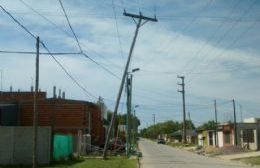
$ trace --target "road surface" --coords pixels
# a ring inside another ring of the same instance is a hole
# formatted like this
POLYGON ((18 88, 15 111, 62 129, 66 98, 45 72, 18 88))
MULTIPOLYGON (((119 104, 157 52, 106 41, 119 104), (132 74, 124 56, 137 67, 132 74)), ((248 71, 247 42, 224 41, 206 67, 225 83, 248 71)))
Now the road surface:
POLYGON ((187 151, 171 147, 166 145, 160 144, 158 144, 149 140, 144 139, 140 139, 139 144, 140 149, 143 155, 143 156, 140 161, 141 163, 141 168, 246 168, 251 167, 238 162, 233 162, 219 159, 206 157, 187 151))

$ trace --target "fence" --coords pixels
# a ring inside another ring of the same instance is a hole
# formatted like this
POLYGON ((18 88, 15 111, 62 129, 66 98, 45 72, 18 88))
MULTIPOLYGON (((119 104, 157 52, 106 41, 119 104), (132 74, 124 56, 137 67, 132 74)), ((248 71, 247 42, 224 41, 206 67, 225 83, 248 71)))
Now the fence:
MULTIPOLYGON (((32 155, 33 133, 33 127, 11 127, 1 126, 0 129, 0 165, 4 165, 27 164, 32 164, 32 155)), ((46 164, 50 163, 50 159, 51 139, 51 128, 49 127, 39 127, 38 130, 38 162, 41 164, 46 164)))

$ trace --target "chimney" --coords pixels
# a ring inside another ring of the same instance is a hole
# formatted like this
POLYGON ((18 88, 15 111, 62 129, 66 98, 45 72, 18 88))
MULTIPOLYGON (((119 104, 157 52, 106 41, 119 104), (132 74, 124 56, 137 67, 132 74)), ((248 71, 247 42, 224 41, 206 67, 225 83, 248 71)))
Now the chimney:
POLYGON ((56 86, 53 86, 53 98, 57 98, 56 91, 56 86))
POLYGON ((65 92, 62 92, 62 99, 65 99, 65 92))
POLYGON ((61 89, 59 89, 59 93, 58 98, 61 98, 61 89))
POLYGON ((33 86, 31 86, 31 92, 33 92, 33 86))
POLYGON ((12 92, 12 84, 10 87, 10 92, 12 92))
POLYGON ((20 92, 20 89, 18 89, 18 92, 20 92))

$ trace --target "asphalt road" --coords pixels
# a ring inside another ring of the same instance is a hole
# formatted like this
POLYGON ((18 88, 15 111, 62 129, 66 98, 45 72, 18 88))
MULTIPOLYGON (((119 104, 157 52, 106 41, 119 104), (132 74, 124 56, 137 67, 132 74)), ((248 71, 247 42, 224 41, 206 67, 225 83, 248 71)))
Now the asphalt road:
POLYGON ((140 139, 139 144, 139 146, 143 155, 142 159, 141 160, 141 168, 244 168, 251 167, 238 162, 229 161, 213 158, 198 155, 191 152, 171 147, 166 145, 160 144, 158 144, 149 140, 144 139, 140 139))

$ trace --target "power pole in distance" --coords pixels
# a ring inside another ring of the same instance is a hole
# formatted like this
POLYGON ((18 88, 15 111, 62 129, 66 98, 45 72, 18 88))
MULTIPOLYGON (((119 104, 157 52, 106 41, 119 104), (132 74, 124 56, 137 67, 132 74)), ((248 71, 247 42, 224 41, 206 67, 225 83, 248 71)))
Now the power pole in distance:
POLYGON ((130 17, 135 21, 136 25, 135 36, 134 34, 133 40, 131 45, 130 50, 128 57, 123 75, 120 86, 116 102, 114 112, 111 119, 108 131, 106 138, 105 143, 103 154, 103 159, 106 159, 107 150, 111 132, 112 128, 113 127, 115 118, 117 114, 119 104, 123 89, 124 84, 128 70, 129 66, 136 40, 139 30, 139 28, 149 21, 156 22, 157 22, 156 16, 155 18, 144 17, 140 11, 139 15, 127 13, 128 12, 124 11, 124 16, 130 17), (138 21, 134 20, 137 19, 138 19, 138 21), (144 22, 141 21, 145 20, 144 21, 144 22))
POLYGON ((233 104, 234 118, 234 136, 235 140, 234 138, 235 142, 236 147, 238 143, 237 136, 237 128, 236 115, 236 109, 235 100, 234 99, 232 100, 233 104))
POLYGON ((216 126, 215 131, 215 145, 218 146, 218 133, 217 132, 218 128, 218 124, 217 111, 217 104, 215 99, 214 102, 214 107, 215 111, 214 109, 215 115, 215 128, 216 126))
POLYGON ((33 168, 37 168, 38 159, 37 154, 37 149, 38 131, 38 115, 37 98, 38 94, 39 80, 39 44, 40 42, 39 37, 37 37, 36 42, 36 64, 35 85, 34 99, 34 103, 33 110, 34 110, 33 123, 34 132, 33 133, 33 153, 32 151, 33 157, 33 168))
POLYGON ((185 99, 185 89, 184 78, 186 77, 182 76, 177 76, 178 79, 179 77, 182 81, 182 83, 178 83, 178 86, 179 84, 182 88, 182 90, 178 90, 178 92, 182 93, 183 107, 183 135, 182 140, 185 145, 187 143, 186 130, 186 114, 185 99))
POLYGON ((155 114, 153 114, 153 130, 155 139, 156 139, 156 135, 155 126, 155 114))

